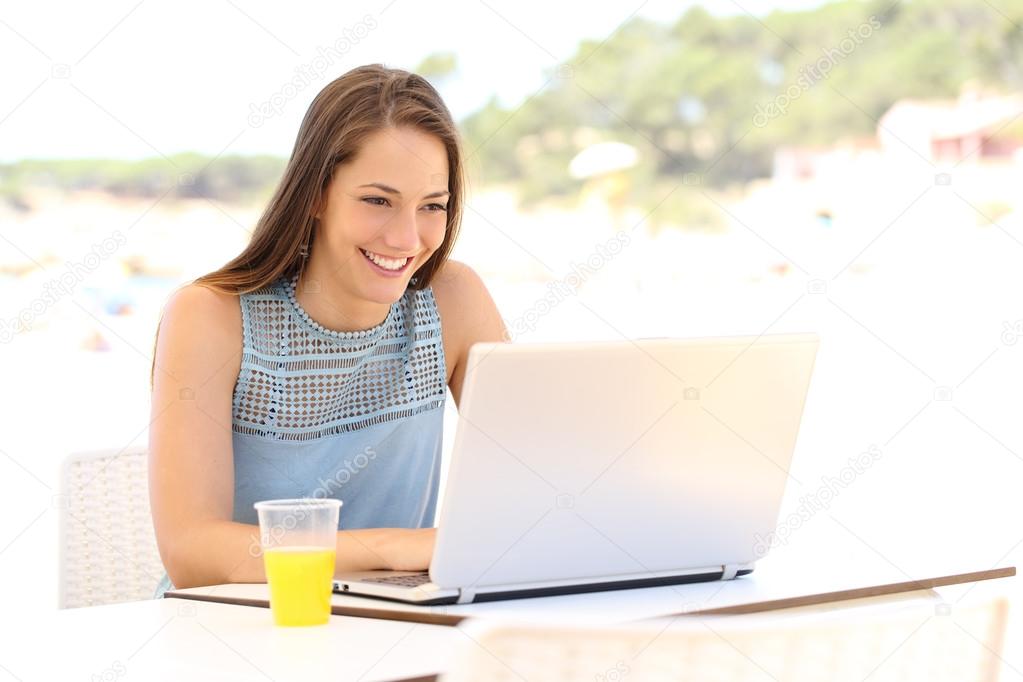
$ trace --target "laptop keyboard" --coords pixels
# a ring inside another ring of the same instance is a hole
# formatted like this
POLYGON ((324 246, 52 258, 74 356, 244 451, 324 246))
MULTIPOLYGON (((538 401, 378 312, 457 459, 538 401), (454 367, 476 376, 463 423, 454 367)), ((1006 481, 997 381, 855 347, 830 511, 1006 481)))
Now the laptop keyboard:
POLYGON ((417 587, 431 582, 428 571, 423 573, 401 576, 391 576, 376 578, 363 578, 360 582, 378 583, 406 587, 417 587))

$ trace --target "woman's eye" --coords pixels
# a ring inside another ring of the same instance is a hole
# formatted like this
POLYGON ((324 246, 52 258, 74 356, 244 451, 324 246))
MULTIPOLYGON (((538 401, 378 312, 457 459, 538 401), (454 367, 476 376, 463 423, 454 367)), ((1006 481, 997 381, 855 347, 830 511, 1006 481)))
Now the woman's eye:
MULTIPOLYGON (((364 197, 363 201, 375 206, 385 206, 389 205, 389 201, 385 198, 381 197, 364 197)), ((445 205, 437 203, 433 203, 426 206, 427 209, 432 212, 442 211, 446 211, 447 207, 445 205)))

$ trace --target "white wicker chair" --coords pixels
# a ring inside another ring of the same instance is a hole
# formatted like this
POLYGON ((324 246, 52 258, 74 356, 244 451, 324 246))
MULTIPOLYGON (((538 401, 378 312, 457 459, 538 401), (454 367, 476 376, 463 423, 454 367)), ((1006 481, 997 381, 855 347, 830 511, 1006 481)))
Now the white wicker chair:
POLYGON ((151 598, 164 570, 158 553, 149 505, 146 448, 135 448, 78 453, 67 456, 61 465, 59 506, 59 608, 70 608, 139 600, 151 598))
POLYGON ((638 624, 603 627, 577 624, 515 623, 477 619, 464 627, 467 640, 451 662, 450 670, 439 678, 441 682, 501 681, 560 682, 588 682, 592 680, 649 680, 759 682, 772 679, 787 682, 861 682, 869 678, 871 682, 992 682, 998 678, 1009 603, 1005 597, 968 603, 922 605, 876 612, 837 611, 784 618, 776 614, 685 616, 638 624))

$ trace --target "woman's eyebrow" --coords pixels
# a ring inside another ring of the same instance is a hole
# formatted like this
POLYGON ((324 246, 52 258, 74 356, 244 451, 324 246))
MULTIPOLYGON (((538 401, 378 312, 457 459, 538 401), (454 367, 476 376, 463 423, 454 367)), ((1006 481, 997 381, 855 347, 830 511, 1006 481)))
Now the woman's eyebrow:
MULTIPOLYGON (((375 182, 361 185, 358 187, 375 187, 387 193, 401 196, 401 192, 398 190, 383 183, 375 182)), ((423 196, 424 199, 444 196, 450 194, 450 192, 446 190, 439 191, 423 196)))

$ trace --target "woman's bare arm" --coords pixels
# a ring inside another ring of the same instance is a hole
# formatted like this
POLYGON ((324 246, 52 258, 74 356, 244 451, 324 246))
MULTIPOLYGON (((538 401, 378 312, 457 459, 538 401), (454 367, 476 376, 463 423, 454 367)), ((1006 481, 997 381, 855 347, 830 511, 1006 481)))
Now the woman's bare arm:
POLYGON ((447 361, 451 367, 451 375, 448 384, 457 408, 460 407, 461 393, 467 367, 468 352, 472 345, 479 342, 509 342, 511 338, 497 307, 481 277, 469 266, 459 261, 447 260, 435 276, 432 285, 448 350, 447 361))
MULTIPOLYGON (((160 554, 171 581, 178 588, 234 582, 265 582, 257 525, 232 522, 234 483, 232 444, 232 395, 240 367, 242 344, 241 317, 238 298, 194 284, 176 291, 165 308, 157 340, 149 442, 149 481, 151 506, 160 554)), ((426 570, 432 554, 434 529, 370 529, 337 532, 337 571, 381 569, 426 570)))

